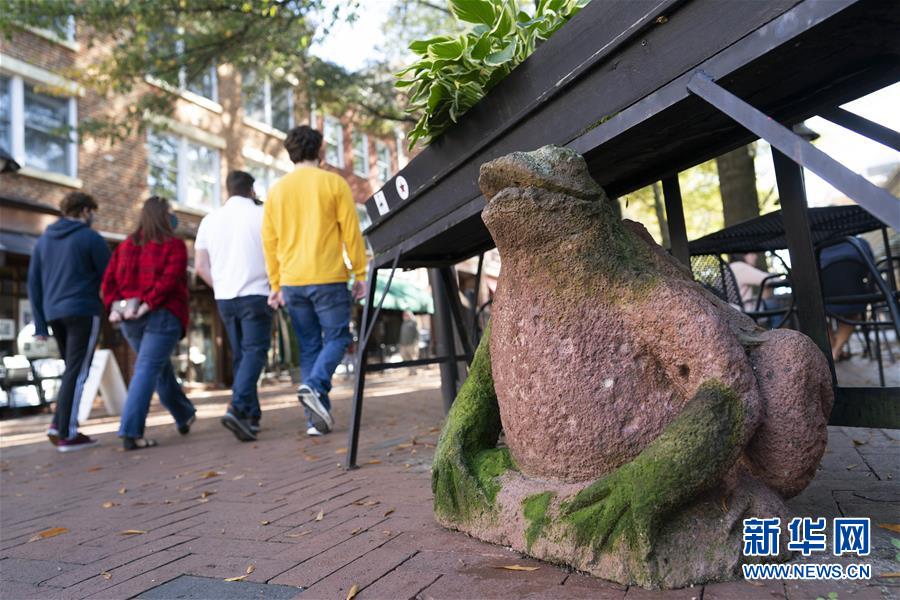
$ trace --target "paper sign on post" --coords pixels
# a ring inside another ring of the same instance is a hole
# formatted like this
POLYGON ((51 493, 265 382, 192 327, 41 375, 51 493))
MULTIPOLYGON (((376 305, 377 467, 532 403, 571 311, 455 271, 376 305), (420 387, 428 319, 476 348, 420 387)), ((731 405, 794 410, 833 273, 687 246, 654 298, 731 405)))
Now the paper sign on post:
POLYGON ((374 198, 375 203, 380 216, 382 216, 388 213, 390 209, 387 202, 385 195, 383 191, 379 191, 375 193, 374 198))
POLYGON ((101 349, 95 351, 88 376, 85 382, 78 410, 78 422, 84 422, 89 418, 94 400, 99 391, 108 415, 120 415, 127 395, 127 390, 120 370, 111 350, 101 349))

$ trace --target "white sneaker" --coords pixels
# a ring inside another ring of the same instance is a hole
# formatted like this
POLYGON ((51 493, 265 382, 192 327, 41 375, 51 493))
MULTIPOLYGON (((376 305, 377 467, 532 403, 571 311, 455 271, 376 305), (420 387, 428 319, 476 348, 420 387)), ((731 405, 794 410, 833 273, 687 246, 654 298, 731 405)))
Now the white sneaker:
POLYGON ((314 427, 309 427, 306 432, 308 436, 321 436, 324 435, 320 432, 314 427))
POLYGON ((319 394, 314 389, 304 383, 298 389, 297 393, 298 399, 310 412, 310 418, 314 427, 322 434, 328 433, 332 430, 334 422, 330 413, 321 402, 319 394))

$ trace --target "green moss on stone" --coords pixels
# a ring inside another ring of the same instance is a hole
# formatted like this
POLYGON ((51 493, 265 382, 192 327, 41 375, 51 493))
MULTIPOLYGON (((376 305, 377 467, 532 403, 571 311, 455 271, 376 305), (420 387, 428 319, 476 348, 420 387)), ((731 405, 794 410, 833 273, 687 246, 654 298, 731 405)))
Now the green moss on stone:
POLYGON ((491 329, 488 325, 473 359, 468 376, 449 413, 436 449, 432 470, 432 488, 434 496, 434 510, 438 516, 450 521, 462 522, 491 511, 500 486, 495 479, 514 466, 507 449, 497 449, 496 445, 501 429, 500 415, 492 379, 489 343, 491 329))
POLYGON ((554 493, 549 491, 529 496, 523 501, 523 515, 529 524, 525 533, 527 550, 530 551, 535 540, 540 536, 547 521, 547 512, 550 502, 555 495, 554 493))
POLYGON ((741 449, 739 444, 745 416, 743 403, 734 391, 718 381, 710 381, 703 385, 677 418, 634 460, 587 487, 562 508, 578 545, 592 545, 597 552, 606 549, 623 533, 630 548, 637 553, 637 561, 645 559, 651 550, 665 517, 694 498, 716 485, 737 459, 741 449))

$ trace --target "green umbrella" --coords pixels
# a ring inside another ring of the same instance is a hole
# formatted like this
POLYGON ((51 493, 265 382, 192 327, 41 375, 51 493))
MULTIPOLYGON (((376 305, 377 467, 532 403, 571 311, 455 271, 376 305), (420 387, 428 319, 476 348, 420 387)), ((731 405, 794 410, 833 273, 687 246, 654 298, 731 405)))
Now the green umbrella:
MULTIPOLYGON (((392 280, 391 285, 382 305, 383 310, 409 311, 415 313, 434 314, 433 300, 431 294, 410 282, 396 279, 392 280)), ((379 302, 384 293, 388 278, 384 277, 377 280, 375 302, 379 302)), ((360 300, 360 304, 364 304, 364 300, 360 300)))

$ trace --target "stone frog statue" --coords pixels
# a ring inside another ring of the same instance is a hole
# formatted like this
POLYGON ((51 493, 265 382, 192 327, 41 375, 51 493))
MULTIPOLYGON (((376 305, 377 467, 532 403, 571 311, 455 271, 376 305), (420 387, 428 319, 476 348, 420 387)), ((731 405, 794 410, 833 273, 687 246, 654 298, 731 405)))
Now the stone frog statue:
MULTIPOLYGON (((625 584, 664 589, 735 577, 743 560, 741 539, 743 518, 788 517, 784 500, 802 491, 814 475, 824 450, 833 396, 829 368, 821 351, 805 335, 789 330, 763 331, 749 318, 706 291, 636 223, 620 220, 601 187, 590 176, 583 158, 571 150, 549 146, 530 153, 514 153, 482 165, 479 184, 488 202, 482 217, 500 252, 502 265, 490 323, 477 350, 470 371, 444 425, 433 463, 434 512, 439 523, 482 539, 625 584), (502 429, 506 446, 497 447, 502 429)), ((783 538, 779 560, 788 559, 783 538)))

